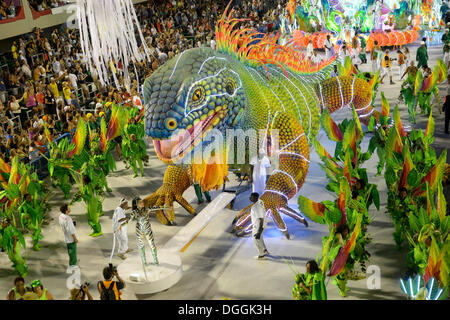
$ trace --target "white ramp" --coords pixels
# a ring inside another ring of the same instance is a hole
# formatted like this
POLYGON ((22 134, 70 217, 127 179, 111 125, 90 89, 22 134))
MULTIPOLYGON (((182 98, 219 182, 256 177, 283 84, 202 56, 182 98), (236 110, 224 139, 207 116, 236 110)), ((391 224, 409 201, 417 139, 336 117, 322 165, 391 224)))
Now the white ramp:
POLYGON ((184 251, 197 236, 218 213, 235 198, 235 193, 222 192, 198 214, 184 227, 172 238, 164 245, 162 249, 169 251, 174 252, 184 251))

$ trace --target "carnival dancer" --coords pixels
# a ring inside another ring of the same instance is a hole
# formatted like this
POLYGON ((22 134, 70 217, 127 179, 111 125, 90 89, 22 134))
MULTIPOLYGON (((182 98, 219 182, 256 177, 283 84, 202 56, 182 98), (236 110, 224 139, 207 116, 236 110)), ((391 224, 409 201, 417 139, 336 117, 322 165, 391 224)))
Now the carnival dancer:
POLYGON ((113 230, 115 238, 118 242, 119 246, 117 255, 122 259, 126 259, 125 254, 130 252, 134 249, 129 249, 128 247, 127 224, 130 219, 126 217, 125 210, 129 209, 128 202, 125 198, 122 198, 119 205, 115 210, 113 216, 113 230))
POLYGON ((401 78, 404 73, 406 69, 407 64, 406 60, 406 56, 400 49, 396 52, 398 53, 398 57, 399 73, 399 80, 401 80, 401 78))
POLYGON ((326 60, 330 59, 332 56, 331 52, 332 48, 332 44, 329 33, 324 43, 325 53, 326 60))
POLYGON ((2 248, 8 253, 8 256, 13 265, 15 269, 22 277, 26 277, 28 269, 25 259, 22 257, 21 250, 22 243, 18 240, 22 236, 19 230, 13 226, 7 218, 3 218, 1 225, 0 232, 0 239, 2 244, 2 248))
POLYGON ((142 118, 139 113, 139 109, 135 107, 130 110, 129 122, 125 128, 122 141, 122 152, 124 161, 131 167, 134 173, 134 177, 137 177, 138 171, 137 167, 138 165, 141 176, 144 176, 143 166, 143 162, 148 161, 148 157, 146 153, 146 145, 144 140, 145 132, 144 125, 141 120, 142 118))
POLYGON ((313 51, 313 56, 312 54, 311 60, 314 66, 318 68, 318 67, 322 61, 322 57, 318 55, 316 51, 313 51))
POLYGON ((381 48, 378 43, 379 42, 375 40, 374 45, 371 52, 372 69, 372 73, 374 73, 374 74, 378 71, 380 67, 381 55, 381 48))
POLYGON ((258 155, 254 156, 250 161, 250 163, 253 167, 253 172, 252 176, 253 180, 252 191, 254 193, 262 194, 264 192, 266 183, 267 174, 267 170, 271 165, 270 161, 266 154, 265 150, 262 147, 259 151, 258 155))
POLYGON ((256 248, 258 252, 258 256, 255 256, 255 259, 263 259, 269 253, 264 243, 263 238, 263 234, 265 229, 267 225, 267 220, 265 216, 266 212, 265 210, 264 203, 259 198, 259 193, 253 192, 250 197, 250 201, 254 204, 251 209, 252 233, 252 237, 256 248))
POLYGON ((308 295, 309 300, 327 300, 327 295, 326 288, 323 275, 316 261, 315 260, 311 260, 307 262, 306 267, 305 281, 299 285, 305 290, 308 295))
POLYGON ((140 252, 143 266, 144 266, 144 273, 145 271, 145 266, 148 265, 146 257, 145 248, 145 241, 147 241, 150 247, 153 257, 153 261, 155 265, 159 265, 157 254, 157 248, 155 244, 153 232, 151 227, 150 218, 150 211, 144 206, 144 202, 138 197, 132 200, 132 212, 130 218, 136 221, 136 233, 138 248, 140 252))
POLYGON ((424 40, 423 42, 422 40, 421 45, 418 49, 416 55, 416 59, 418 62, 417 68, 419 69, 423 66, 426 66, 428 61, 428 55, 424 40))
POLYGON ((383 80, 387 73, 388 77, 389 75, 390 81, 390 85, 395 84, 392 80, 391 65, 391 61, 397 59, 391 59, 389 56, 389 50, 386 50, 384 57, 383 55, 382 70, 382 76, 380 82, 382 84, 383 84, 383 80))
POLYGON ((65 204, 60 207, 61 214, 59 217, 59 223, 62 229, 64 236, 64 240, 66 244, 68 252, 69 258, 69 266, 73 266, 77 265, 77 250, 78 237, 74 222, 69 215, 70 211, 70 207, 66 204, 65 204))
POLYGON ((406 45, 403 49, 403 52, 406 57, 406 65, 409 65, 411 60, 411 56, 410 58, 411 55, 409 50, 407 46, 406 45))
POLYGON ((103 235, 101 227, 99 220, 100 215, 99 208, 101 212, 101 202, 97 193, 96 189, 97 189, 88 174, 85 173, 82 177, 82 182, 80 186, 80 195, 83 200, 87 206, 87 212, 88 222, 91 227, 93 231, 89 236, 96 237, 103 235))
POLYGON ((33 251, 40 251, 39 240, 43 238, 41 234, 41 226, 43 219, 43 208, 41 202, 36 199, 32 198, 31 194, 26 194, 24 197, 24 201, 19 208, 19 211, 21 218, 22 225, 27 227, 32 233, 33 251))
POLYGON ((312 40, 309 40, 309 42, 306 49, 306 57, 307 59, 311 59, 313 55, 314 50, 312 42, 312 40))

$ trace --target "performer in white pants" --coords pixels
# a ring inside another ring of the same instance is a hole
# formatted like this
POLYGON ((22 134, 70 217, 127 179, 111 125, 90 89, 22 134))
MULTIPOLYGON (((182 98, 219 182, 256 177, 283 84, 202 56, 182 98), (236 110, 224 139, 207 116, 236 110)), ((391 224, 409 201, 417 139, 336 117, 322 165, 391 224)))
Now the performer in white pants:
POLYGON ((261 147, 257 156, 252 157, 249 164, 253 165, 253 172, 252 177, 253 181, 252 188, 252 192, 260 194, 264 193, 265 188, 267 172, 266 168, 271 167, 270 161, 266 154, 265 150, 261 147))
POLYGON ((252 193, 250 196, 250 202, 254 203, 251 209, 252 233, 252 237, 256 248, 258 252, 258 256, 255 256, 255 259, 262 259, 269 253, 264 243, 263 238, 263 234, 267 224, 267 220, 265 216, 266 213, 263 201, 259 199, 259 193, 252 193))
POLYGON ((331 55, 332 44, 331 40, 330 35, 327 35, 327 38, 324 43, 325 53, 325 59, 327 60, 331 58, 332 54, 331 55))
POLYGON ((406 56, 400 49, 396 52, 398 53, 398 57, 399 73, 399 81, 400 81, 402 76, 406 70, 407 64, 406 56))
POLYGON ((314 50, 312 42, 312 40, 309 40, 309 42, 306 48, 306 58, 310 60, 313 55, 314 50))
POLYGON ((118 256, 123 259, 126 259, 125 254, 132 251, 132 249, 129 249, 128 246, 127 225, 129 218, 127 218, 125 214, 125 210, 129 209, 128 202, 125 198, 122 198, 119 205, 115 210, 113 216, 113 229, 114 235, 118 243, 118 256))

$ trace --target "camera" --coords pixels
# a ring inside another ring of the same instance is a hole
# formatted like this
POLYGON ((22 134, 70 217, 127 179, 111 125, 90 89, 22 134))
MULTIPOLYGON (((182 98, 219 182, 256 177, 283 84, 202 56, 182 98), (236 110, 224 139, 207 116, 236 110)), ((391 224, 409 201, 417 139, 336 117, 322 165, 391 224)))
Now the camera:
POLYGON ((84 293, 84 289, 89 287, 90 285, 90 283, 88 282, 83 283, 80 287, 80 292, 84 293))
POLYGON ((109 267, 110 269, 113 273, 117 273, 117 267, 115 266, 111 263, 109 263, 109 267))

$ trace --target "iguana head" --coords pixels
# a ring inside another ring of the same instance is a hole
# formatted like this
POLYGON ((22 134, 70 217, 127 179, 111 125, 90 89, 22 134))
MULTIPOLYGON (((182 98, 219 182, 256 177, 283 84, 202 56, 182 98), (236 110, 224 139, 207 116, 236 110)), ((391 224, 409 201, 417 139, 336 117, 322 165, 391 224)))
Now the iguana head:
POLYGON ((144 82, 145 124, 146 134, 153 139, 156 152, 159 158, 164 162, 171 163, 181 159, 193 151, 197 147, 208 143, 207 134, 213 129, 217 129, 223 132, 228 128, 236 127, 239 123, 246 99, 241 78, 232 66, 234 60, 209 48, 196 48, 185 51, 164 64, 144 82))

